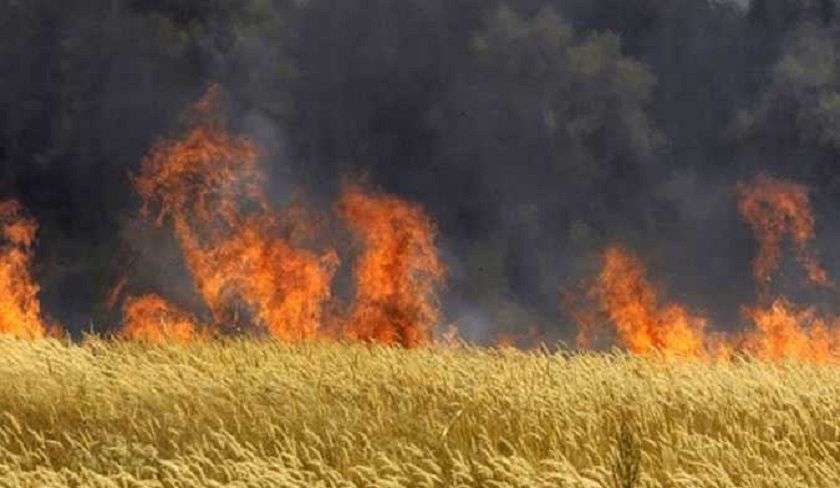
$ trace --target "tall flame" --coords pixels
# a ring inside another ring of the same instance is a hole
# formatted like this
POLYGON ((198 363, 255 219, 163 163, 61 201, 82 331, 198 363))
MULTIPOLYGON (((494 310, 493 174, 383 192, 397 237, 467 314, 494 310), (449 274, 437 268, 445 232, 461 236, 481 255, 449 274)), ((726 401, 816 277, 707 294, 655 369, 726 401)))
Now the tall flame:
POLYGON ((758 285, 763 304, 743 308, 744 313, 754 324, 757 329, 746 334, 741 344, 742 349, 764 360, 794 359, 802 361, 821 362, 836 360, 837 333, 830 320, 819 316, 813 308, 800 308, 782 296, 767 304, 768 291, 773 273, 777 271, 782 253, 781 243, 786 234, 792 241, 799 261, 805 269, 810 282, 826 286, 832 285, 826 272, 817 260, 811 245, 815 237, 814 220, 807 187, 788 181, 777 179, 761 174, 749 185, 740 185, 738 206, 741 215, 750 226, 759 243, 759 253, 753 263, 753 272, 758 285))
POLYGON ((597 281, 590 291, 590 295, 597 299, 601 309, 616 327, 620 338, 632 352, 643 354, 660 352, 667 356, 696 357, 704 355, 704 330, 707 320, 692 315, 681 305, 672 303, 660 308, 655 288, 648 282, 643 264, 632 252, 617 246, 609 246, 603 254, 603 267, 597 281))
POLYGON ((258 166, 258 151, 247 137, 230 135, 218 114, 220 90, 214 86, 194 107, 188 119, 191 127, 183 137, 158 142, 145 159, 134 183, 143 200, 143 215, 157 207, 156 223, 161 226, 169 219, 199 291, 218 324, 233 320, 232 313, 242 303, 257 324, 282 340, 301 340, 315 337, 320 323, 323 305, 330 297, 330 285, 337 263, 337 255, 330 250, 321 255, 295 247, 290 240, 282 237, 285 227, 300 225, 292 220, 303 218, 299 211, 278 215, 270 210, 263 192, 264 175, 258 166))
MULTIPOLYGON (((734 337, 720 333, 704 335, 705 319, 690 315, 682 305, 672 304, 659 308, 655 289, 648 283, 643 265, 635 255, 617 246, 610 247, 604 252, 602 270, 595 285, 590 288, 589 296, 598 299, 601 311, 616 327, 619 337, 633 353, 647 353, 658 350, 668 355, 731 358, 735 353, 744 352, 767 361, 789 359, 819 363, 838 360, 837 349, 840 345, 840 320, 820 316, 814 308, 799 307, 783 297, 768 301, 770 284, 780 265, 783 238, 790 237, 799 261, 805 268, 809 282, 832 287, 827 273, 818 262, 812 244, 815 238, 814 221, 807 187, 761 174, 749 185, 738 185, 738 210, 759 241, 759 252, 753 263, 753 274, 758 284, 761 298, 759 305, 742 307, 743 313, 756 327, 752 330, 734 337)), ((577 307, 575 301, 567 299, 566 304, 581 327, 580 341, 585 345, 591 331, 603 322, 591 309, 577 307)))
POLYGON ((440 260, 435 242, 436 228, 421 208, 396 197, 366 191, 359 185, 347 184, 344 188, 338 210, 364 248, 355 268, 356 296, 345 331, 350 338, 366 341, 372 340, 412 347, 428 343, 441 316, 438 306, 437 289, 444 279, 445 269, 440 260))
POLYGON ((268 215, 248 217, 237 225, 236 233, 203 246, 190 233, 181 237, 188 265, 195 276, 200 290, 217 322, 230 318, 225 316, 239 299, 253 309, 254 318, 276 337, 287 341, 306 340, 316 337, 321 322, 323 306, 330 297, 331 280, 338 261, 337 255, 330 250, 322 256, 295 247, 278 237, 279 224, 275 217, 268 215))
POLYGON ((816 258, 815 252, 810 248, 815 236, 813 216, 807 187, 789 181, 777 179, 760 173, 751 184, 738 186, 738 206, 741 216, 748 223, 759 242, 759 252, 753 263, 753 273, 763 295, 766 295, 767 288, 779 266, 779 261, 782 255, 781 244, 784 237, 789 236, 796 249, 799 260, 804 267, 811 282, 822 285, 830 285, 827 274, 816 258))
POLYGON ((41 317, 40 302, 37 295, 40 289, 32 277, 30 271, 32 251, 38 227, 36 220, 26 215, 21 205, 15 200, 0 201, 0 268, 0 334, 9 334, 16 337, 30 339, 42 338, 47 334, 48 328, 41 317))

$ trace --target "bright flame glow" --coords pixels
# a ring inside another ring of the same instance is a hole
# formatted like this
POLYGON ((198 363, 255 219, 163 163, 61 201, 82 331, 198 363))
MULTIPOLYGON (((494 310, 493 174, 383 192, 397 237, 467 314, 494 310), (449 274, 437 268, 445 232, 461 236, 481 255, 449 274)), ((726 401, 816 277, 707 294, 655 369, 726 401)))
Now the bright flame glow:
POLYGON ((789 236, 796 249, 798 258, 804 267, 811 282, 822 285, 830 285, 827 274, 817 260, 811 245, 815 237, 813 216, 807 187, 761 174, 749 185, 738 186, 738 206, 741 216, 749 225, 759 243, 759 252, 753 263, 753 273, 763 295, 777 270, 782 253, 781 244, 785 235, 789 236))
POLYGON ((258 165, 258 153, 253 143, 245 137, 230 135, 218 114, 220 90, 213 86, 188 117, 192 128, 182 137, 158 142, 143 162, 140 173, 133 181, 144 202, 142 213, 147 216, 153 208, 157 209, 156 223, 161 226, 169 219, 200 293, 217 323, 229 326, 235 312, 243 304, 257 325, 280 339, 289 341, 315 338, 318 330, 324 304, 330 297, 330 284, 338 261, 336 253, 330 249, 321 255, 297 247, 282 236, 287 229, 307 226, 301 212, 291 211, 281 215, 270 210, 262 189, 265 178, 258 165))
POLYGON ((837 360, 836 349, 840 337, 836 329, 832 327, 811 308, 801 309, 783 299, 777 299, 769 308, 745 308, 745 314, 752 319, 756 326, 756 330, 745 337, 743 348, 765 362, 786 359, 819 363, 823 363, 837 360))
POLYGON ((435 242, 436 228, 420 207, 393 196, 369 192, 359 185, 347 184, 344 188, 338 210, 364 248, 355 267, 356 296, 345 331, 348 337, 358 340, 400 344, 406 347, 414 347, 432 342, 434 329, 442 316, 438 307, 437 288, 444 281, 445 270, 440 260, 435 242))
POLYGON ((184 311, 179 309, 160 296, 152 294, 139 297, 129 297, 123 305, 124 324, 120 335, 125 338, 147 342, 153 344, 162 344, 171 342, 184 344, 194 342, 199 336, 197 323, 194 317, 184 311))
POLYGON ((15 200, 0 201, 0 268, 0 334, 8 334, 19 338, 30 339, 42 338, 47 334, 48 328, 41 317, 41 310, 38 295, 40 288, 33 279, 30 272, 32 256, 32 249, 39 224, 32 218, 26 215, 21 205, 15 200))
POLYGON ((703 332, 707 322, 704 318, 691 315, 682 305, 673 303, 660 307, 655 289, 648 281, 643 264, 632 252, 617 246, 609 246, 603 254, 603 267, 597 282, 590 291, 590 295, 597 299, 601 309, 616 327, 621 340, 633 353, 646 354, 660 352, 666 356, 695 357, 705 355, 703 332))

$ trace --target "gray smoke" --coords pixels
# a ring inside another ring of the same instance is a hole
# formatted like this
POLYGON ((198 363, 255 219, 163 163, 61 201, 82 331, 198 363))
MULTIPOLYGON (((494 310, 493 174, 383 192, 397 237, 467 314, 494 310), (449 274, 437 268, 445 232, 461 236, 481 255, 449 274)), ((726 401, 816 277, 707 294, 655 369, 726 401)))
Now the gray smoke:
POLYGON ((129 224, 139 205, 128 180, 153 141, 178 127, 180 113, 214 81, 228 93, 231 127, 256 139, 271 177, 271 201, 281 207, 301 187, 317 210, 328 214, 343 176, 365 174, 379 188, 420 203, 437 222, 451 279, 442 299, 450 322, 457 322, 466 338, 491 341, 500 332, 523 333, 533 324, 550 337, 571 339, 575 327, 560 309, 560 293, 596 271, 598 250, 617 241, 640 253, 667 296, 709 314, 723 328, 739 323, 739 304, 755 300, 749 265, 757 246, 737 214, 732 187, 762 170, 812 187, 821 255, 830 272, 840 272, 833 241, 840 184, 837 171, 840 78, 837 3, 830 0, 509 0, 271 0, 89 0, 0 2, 0 195, 18 197, 42 223, 36 263, 45 309, 75 332, 92 325, 103 332, 117 326, 119 313, 102 308, 103 298, 129 262, 135 269, 131 292, 161 291, 187 307, 200 308, 178 252, 165 232, 129 224))

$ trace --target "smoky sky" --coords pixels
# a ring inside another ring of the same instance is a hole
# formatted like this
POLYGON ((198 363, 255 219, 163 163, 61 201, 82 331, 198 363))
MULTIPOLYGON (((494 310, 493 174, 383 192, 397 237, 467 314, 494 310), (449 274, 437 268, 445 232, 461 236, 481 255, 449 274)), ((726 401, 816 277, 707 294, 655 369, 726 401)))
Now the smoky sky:
MULTIPOLYGON (((573 338, 574 326, 560 308, 560 293, 596 272, 598 252, 607 244, 620 243, 640 254, 665 299, 678 300, 710 316, 721 330, 739 327, 740 305, 756 299, 749 265, 758 247, 737 213, 734 187, 762 171, 808 185, 815 205, 818 254, 833 275, 840 273, 840 257, 833 245, 840 181, 836 168, 840 137, 840 39, 836 2, 829 0, 512 0, 505 2, 482 0, 66 0, 0 1, 0 196, 19 198, 41 224, 34 266, 45 311, 75 333, 85 330, 108 331, 119 326, 119 311, 103 307, 106 292, 128 268, 133 292, 159 291, 189 307, 201 307, 176 246, 167 232, 134 221, 139 203, 129 181, 153 142, 177 129, 181 113, 213 82, 224 87, 231 128, 251 136, 262 149, 272 202, 281 207, 300 188, 318 211, 330 212, 343 178, 364 175, 376 188, 421 204, 438 224, 440 249, 449 269, 449 283, 441 295, 448 322, 458 322, 466 338, 483 340, 536 325, 549 337, 573 338)), ((786 265, 790 275, 779 285, 796 290, 796 268, 786 265)), ((799 290, 807 298, 830 301, 831 297, 799 290)))

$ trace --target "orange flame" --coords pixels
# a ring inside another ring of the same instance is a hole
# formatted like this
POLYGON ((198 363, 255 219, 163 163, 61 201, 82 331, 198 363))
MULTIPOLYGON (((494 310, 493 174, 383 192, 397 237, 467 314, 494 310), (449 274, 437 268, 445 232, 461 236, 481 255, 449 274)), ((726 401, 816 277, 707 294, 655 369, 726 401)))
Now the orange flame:
POLYGON ((745 308, 744 313, 754 321, 757 330, 747 335, 744 340, 744 349, 762 360, 773 361, 784 359, 791 359, 808 362, 823 363, 837 360, 836 349, 840 336, 835 328, 830 327, 823 318, 819 317, 812 308, 801 309, 783 299, 778 299, 768 308, 745 308))
POLYGON ((33 339, 45 337, 49 329, 41 317, 40 302, 37 295, 40 289, 31 276, 30 270, 32 255, 31 248, 34 244, 39 224, 34 219, 26 215, 21 205, 15 200, 0 201, 0 234, 6 243, 0 242, 0 334, 9 334, 18 338, 33 339))
POLYGON ((319 328, 324 304, 330 297, 331 280, 339 260, 332 250, 320 257, 309 251, 298 249, 276 236, 278 223, 270 215, 245 219, 237 227, 236 234, 219 240, 205 247, 186 236, 182 239, 189 267, 197 278, 199 289, 217 321, 221 321, 237 298, 254 309, 254 318, 275 336, 286 341, 305 340, 315 338, 319 328))
POLYGON ((781 243, 784 236, 788 234, 796 248, 799 260, 804 267, 811 282, 822 285, 830 285, 827 273, 818 262, 810 245, 814 238, 814 220, 808 194, 808 189, 802 185, 761 174, 749 185, 739 185, 738 190, 739 199, 738 206, 741 215, 748 223, 759 242, 759 252, 753 263, 753 274, 761 289, 762 295, 766 296, 766 287, 771 282, 773 273, 778 269, 781 256, 781 243))
MULTIPOLYGON (((766 300, 773 273, 778 270, 781 253, 781 241, 787 234, 793 242, 798 259, 805 269, 810 282, 825 286, 833 286, 826 272, 818 262, 811 245, 815 237, 814 220, 807 187, 788 181, 775 179, 761 173, 752 184, 739 186, 739 212, 748 223, 759 242, 759 253, 753 263, 753 273, 758 284, 762 301, 766 300)), ((800 308, 781 296, 768 306, 743 307, 744 314, 754 322, 756 330, 745 335, 741 345, 744 350, 764 360, 792 359, 820 363, 837 359, 833 352, 837 344, 837 332, 830 329, 825 318, 819 317, 813 308, 800 308)))
POLYGON ((152 294, 140 297, 129 297, 123 305, 124 324, 120 336, 125 338, 147 342, 153 344, 161 344, 173 342, 185 344, 195 341, 199 336, 197 322, 190 314, 179 309, 160 296, 152 294))
POLYGON ((668 356, 695 357, 704 355, 704 338, 703 331, 706 325, 705 318, 692 316, 684 307, 678 304, 669 304, 659 309, 656 291, 648 281, 644 267, 639 259, 632 253, 615 245, 607 248, 603 255, 603 268, 596 283, 589 293, 599 301, 601 309, 616 327, 620 338, 633 353, 647 354, 658 351, 668 356))
POLYGON ((167 216, 173 219, 176 230, 197 234, 199 230, 194 228, 200 226, 203 232, 228 233, 238 220, 246 204, 255 203, 262 208, 266 207, 261 188, 264 177, 257 165, 258 153, 254 145, 247 137, 230 135, 216 114, 216 108, 219 103, 220 89, 214 85, 193 108, 189 117, 192 128, 182 138, 158 141, 143 161, 140 175, 134 179, 134 184, 143 201, 142 215, 146 216, 154 205, 159 207, 156 223, 162 226, 167 216))
POLYGON ((157 224, 162 225, 169 219, 199 291, 218 324, 231 319, 230 314, 240 302, 246 306, 257 324, 284 341, 315 338, 320 323, 323 306, 330 297, 330 285, 338 260, 334 251, 328 250, 321 256, 294 246, 281 236, 285 227, 301 226, 303 214, 293 211, 281 216, 270 212, 262 188, 265 178, 258 165, 258 151, 248 138, 229 134, 217 114, 220 94, 219 87, 213 87, 194 107, 190 116, 192 127, 182 138, 158 142, 143 162, 140 174, 133 180, 143 200, 143 215, 158 207, 157 224))
POLYGON ((393 196, 366 192, 361 186, 349 184, 344 187, 338 210, 365 248, 355 267, 356 297, 345 332, 350 338, 366 341, 372 340, 412 347, 429 343, 441 315, 438 307, 437 288, 444 280, 445 270, 439 258, 435 242, 437 229, 420 207, 393 196))

